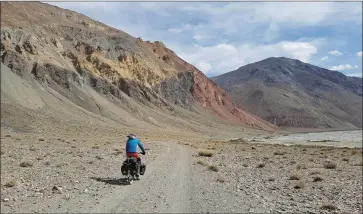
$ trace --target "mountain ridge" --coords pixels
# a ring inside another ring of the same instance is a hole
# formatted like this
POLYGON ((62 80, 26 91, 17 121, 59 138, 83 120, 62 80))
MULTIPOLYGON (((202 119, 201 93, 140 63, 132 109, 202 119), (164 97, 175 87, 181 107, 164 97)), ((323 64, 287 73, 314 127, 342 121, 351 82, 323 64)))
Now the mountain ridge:
POLYGON ((283 126, 314 128, 322 127, 329 128, 337 128, 346 126, 351 128, 362 127, 361 113, 362 105, 362 79, 355 77, 349 77, 337 71, 333 71, 293 59, 282 57, 271 57, 263 60, 243 66, 233 71, 210 78, 227 90, 235 102, 240 106, 270 122, 283 126))
MULTIPOLYGON (((88 94, 84 94, 83 87, 89 86, 108 99, 124 107, 130 106, 128 97, 136 101, 146 108, 161 111, 174 115, 179 107, 204 116, 204 111, 211 113, 221 120, 233 124, 254 128, 277 131, 278 127, 237 107, 227 93, 223 89, 208 78, 194 66, 183 60, 161 42, 144 41, 140 38, 135 38, 124 32, 108 26, 78 13, 47 4, 35 2, 29 3, 1 2, 1 26, 1 54, 2 62, 15 73, 26 79, 36 79, 45 87, 50 87, 82 107, 90 110, 92 99, 88 94), (86 96, 89 101, 85 103, 86 96)), ((92 108, 93 113, 99 113, 99 109, 92 108)), ((146 113, 141 119, 149 120, 146 113)), ((152 124, 158 123, 154 117, 152 124)), ((135 109, 139 108, 137 104, 133 104, 135 109)), ((130 110, 131 114, 135 114, 134 110, 130 110)), ((101 106, 96 103, 91 106, 101 106)))

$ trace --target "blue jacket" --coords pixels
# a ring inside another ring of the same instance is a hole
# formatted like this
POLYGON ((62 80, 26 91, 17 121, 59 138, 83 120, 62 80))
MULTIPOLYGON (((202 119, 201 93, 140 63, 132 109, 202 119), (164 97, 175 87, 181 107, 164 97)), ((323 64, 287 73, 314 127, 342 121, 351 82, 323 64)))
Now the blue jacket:
POLYGON ((129 139, 126 144, 126 152, 129 153, 134 153, 138 152, 137 147, 138 149, 138 145, 142 151, 143 152, 145 152, 144 146, 143 145, 139 139, 135 138, 136 139, 129 139))

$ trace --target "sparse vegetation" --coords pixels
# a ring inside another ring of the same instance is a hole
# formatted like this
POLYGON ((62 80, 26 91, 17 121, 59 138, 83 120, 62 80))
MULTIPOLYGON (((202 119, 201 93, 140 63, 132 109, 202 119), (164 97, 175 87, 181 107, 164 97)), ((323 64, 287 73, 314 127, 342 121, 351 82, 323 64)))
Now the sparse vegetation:
POLYGON ((336 163, 329 161, 327 161, 323 163, 324 168, 327 169, 336 169, 337 165, 336 163))
POLYGON ((297 182, 294 186, 294 189, 303 189, 305 187, 305 183, 302 181, 297 182))
POLYGON ((96 145, 91 147, 93 148, 91 149, 99 149, 100 147, 96 145))
POLYGON ((304 165, 299 164, 297 166, 296 164, 296 169, 299 170, 304 167, 302 166, 304 165))
POLYGON ((39 141, 45 141, 45 139, 43 138, 39 138, 39 141))
POLYGON ((17 182, 15 180, 11 180, 11 181, 6 182, 4 186, 7 187, 13 187, 17 185, 17 182))
POLYGON ((257 168, 261 168, 265 167, 265 163, 259 163, 258 165, 257 163, 257 168))
POLYGON ((352 165, 357 166, 362 166, 362 161, 358 163, 355 163, 352 165))
POLYGON ((354 149, 351 153, 351 155, 355 155, 359 153, 359 151, 355 150, 354 149))
POLYGON ((321 171, 315 170, 311 172, 310 171, 310 175, 314 175, 321 174, 321 171))
POLYGON ((104 158, 100 156, 96 156, 96 159, 100 160, 104 159, 104 158))
POLYGON ((349 162, 349 158, 343 158, 342 161, 349 162))
POLYGON ((323 178, 320 176, 316 176, 314 177, 313 178, 313 182, 318 182, 323 181, 323 178))
POLYGON ((198 159, 197 164, 204 166, 208 165, 207 164, 204 160, 199 160, 198 159))
POLYGON ((209 170, 217 172, 219 171, 219 168, 216 166, 214 165, 212 165, 208 167, 209 169, 209 170))
POLYGON ((269 181, 275 181, 275 178, 272 177, 267 180, 269 181))
POLYGON ((300 176, 296 174, 291 175, 289 176, 289 180, 300 180, 300 176))
POLYGON ((33 165, 34 164, 28 161, 26 161, 19 164, 21 165, 19 166, 24 167, 32 167, 33 165))
POLYGON ((321 207, 321 208, 325 210, 331 210, 329 211, 337 210, 337 207, 335 205, 331 204, 326 204, 321 207))
POLYGON ((227 180, 226 179, 222 177, 218 177, 220 178, 217 178, 217 182, 223 183, 227 180))
POLYGON ((43 164, 48 165, 50 165, 50 163, 51 162, 47 161, 43 164))
POLYGON ((66 163, 60 163, 55 166, 58 168, 60 168, 67 165, 66 163))
POLYGON ((198 152, 199 156, 212 157, 215 153, 213 151, 203 150, 204 151, 200 151, 198 152))
POLYGON ((274 152, 274 155, 285 155, 287 153, 285 152, 278 151, 274 152))
POLYGON ((243 164, 244 167, 248 167, 248 164, 244 163, 246 164, 243 164))

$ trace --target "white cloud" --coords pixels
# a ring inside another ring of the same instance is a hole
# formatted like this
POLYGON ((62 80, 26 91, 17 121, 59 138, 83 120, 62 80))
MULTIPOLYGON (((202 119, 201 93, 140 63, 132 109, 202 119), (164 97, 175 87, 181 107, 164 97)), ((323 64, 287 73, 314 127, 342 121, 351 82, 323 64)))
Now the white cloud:
POLYGON ((327 56, 325 56, 320 59, 324 61, 327 60, 328 60, 329 57, 327 56))
MULTIPOLYGON (((318 48, 307 42, 283 41, 277 43, 264 45, 254 44, 246 44, 238 46, 227 44, 219 44, 211 46, 203 46, 195 45, 186 49, 177 52, 182 58, 191 63, 197 65, 198 68, 201 68, 200 62, 208 63, 212 68, 207 69, 209 74, 217 75, 234 70, 241 66, 268 58, 274 56, 282 56, 300 60, 304 62, 308 62, 311 56, 317 53, 318 48)), ((203 72, 206 72, 202 69, 203 72)))
POLYGON ((331 67, 330 70, 342 71, 345 70, 350 70, 359 68, 359 66, 355 65, 353 66, 349 64, 341 64, 343 65, 339 65, 331 67))
POLYGON ((362 51, 361 51, 357 53, 357 56, 362 57, 362 51))
POLYGON ((179 33, 187 31, 196 30, 200 27, 198 26, 193 26, 189 24, 185 24, 181 26, 176 28, 169 28, 168 31, 172 33, 179 33))
MULTIPOLYGON (((161 41, 187 61, 193 64, 205 73, 212 74, 219 74, 233 70, 243 65, 274 56, 282 56, 318 64, 327 59, 329 55, 342 56, 341 52, 333 49, 340 49, 344 46, 356 42, 357 35, 349 35, 356 29, 360 29, 362 24, 362 8, 360 2, 341 3, 329 2, 182 2, 83 2, 49 2, 52 4, 74 10, 130 34, 135 37, 140 37, 144 40, 161 41), (324 36, 327 29, 334 31, 331 36, 321 39, 306 37, 313 31, 316 36, 324 36), (314 57, 317 52, 328 52, 327 47, 333 48, 330 53, 320 59, 314 57), (338 43, 344 40, 344 44, 338 43)), ((343 62, 337 61, 336 65, 348 63, 361 66, 359 62, 349 61, 343 62)), ((339 60, 345 60, 346 55, 339 58, 339 60)), ((359 57, 354 57, 355 61, 359 57)))
POLYGON ((209 73, 207 72, 209 71, 213 68, 212 67, 209 63, 204 62, 200 62, 195 66, 205 74, 209 73))
POLYGON ((198 34, 194 35, 193 38, 194 40, 199 41, 203 39, 204 37, 198 34))
POLYGON ((340 56, 344 54, 338 51, 339 50, 334 50, 327 53, 330 53, 328 54, 335 56, 340 56))
POLYGON ((362 77, 362 72, 355 72, 357 73, 353 73, 345 74, 348 76, 361 77, 362 77))
POLYGON ((270 23, 269 27, 268 28, 264 33, 264 40, 268 42, 273 41, 273 40, 278 38, 279 36, 279 30, 280 32, 279 26, 275 23, 270 23))

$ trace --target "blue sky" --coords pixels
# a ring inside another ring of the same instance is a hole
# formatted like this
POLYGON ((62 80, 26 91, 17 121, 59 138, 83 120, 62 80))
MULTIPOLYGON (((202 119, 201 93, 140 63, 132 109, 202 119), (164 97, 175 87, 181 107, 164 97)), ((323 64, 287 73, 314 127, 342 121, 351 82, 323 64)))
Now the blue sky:
POLYGON ((50 4, 78 12, 128 33, 135 37, 140 37, 144 40, 161 41, 181 57, 194 65, 210 77, 225 73, 236 69, 244 65, 258 61, 269 57, 282 56, 296 59, 329 69, 341 71, 347 75, 362 77, 362 2, 356 2, 50 2, 50 4))

